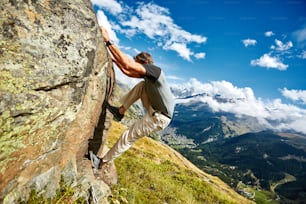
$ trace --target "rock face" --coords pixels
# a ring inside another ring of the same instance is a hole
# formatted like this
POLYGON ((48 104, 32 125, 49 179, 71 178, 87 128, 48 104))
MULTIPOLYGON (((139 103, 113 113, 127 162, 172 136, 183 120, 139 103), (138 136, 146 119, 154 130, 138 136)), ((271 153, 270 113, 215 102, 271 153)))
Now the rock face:
POLYGON ((58 188, 61 178, 66 182, 79 188, 79 195, 88 200, 90 196, 95 195, 92 199, 99 203, 106 202, 106 198, 109 192, 109 187, 102 182, 94 179, 89 161, 85 157, 88 147, 88 140, 95 135, 107 134, 107 130, 110 123, 103 104, 111 95, 113 84, 113 68, 102 39, 101 33, 90 0, 2 0, 0 7, 0 148, 0 203, 15 203, 27 200, 31 191, 34 189, 46 198, 54 196, 58 188))

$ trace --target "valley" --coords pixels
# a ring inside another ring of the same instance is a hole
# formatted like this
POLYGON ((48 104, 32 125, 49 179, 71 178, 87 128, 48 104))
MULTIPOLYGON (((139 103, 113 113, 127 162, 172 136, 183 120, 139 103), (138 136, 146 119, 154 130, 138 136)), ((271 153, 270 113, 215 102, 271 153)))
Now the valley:
MULTIPOLYGON (((238 116, 230 112, 214 111, 205 103, 196 99, 190 100, 191 97, 181 96, 187 98, 191 102, 177 103, 173 120, 169 126, 162 132, 157 135, 152 135, 151 137, 161 141, 179 152, 190 161, 203 171, 207 173, 218 177, 242 195, 260 204, 271 204, 288 203, 292 204, 305 203, 306 197, 306 163, 306 135, 288 131, 286 132, 277 132, 262 125, 258 119, 250 116, 242 115, 238 116)), ((224 99, 221 103, 228 103, 224 99)), ((229 100, 233 105, 235 101, 229 100)), ((140 114, 141 110, 136 112, 140 114)))
POLYGON ((303 203, 306 199, 306 137, 300 134, 287 132, 279 133, 266 129, 261 131, 253 118, 245 118, 245 122, 240 118, 235 118, 233 114, 219 112, 217 113, 212 112, 208 107, 202 104, 190 104, 186 105, 178 104, 176 108, 176 114, 168 130, 163 133, 161 137, 163 142, 174 148, 197 166, 204 171, 220 178, 238 192, 258 203, 303 203))
POLYGON ((270 188, 271 190, 271 192, 275 193, 275 189, 280 186, 286 183, 292 182, 296 181, 296 178, 293 176, 289 174, 285 173, 285 177, 279 181, 275 182, 277 183, 272 183, 270 188))

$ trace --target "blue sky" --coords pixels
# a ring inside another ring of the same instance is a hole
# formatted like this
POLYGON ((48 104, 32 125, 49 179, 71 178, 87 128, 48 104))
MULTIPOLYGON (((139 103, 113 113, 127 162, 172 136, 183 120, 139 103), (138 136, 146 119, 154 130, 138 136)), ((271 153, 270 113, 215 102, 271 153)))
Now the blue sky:
MULTIPOLYGON (((306 113, 306 2, 302 0, 259 0, 255 1, 215 0, 173 1, 174 0, 136 1, 92 0, 100 24, 109 30, 112 39, 128 56, 134 56, 140 51, 151 52, 155 60, 155 64, 163 68, 172 86, 178 89, 190 89, 194 93, 207 92, 233 98, 247 98, 247 102, 241 110, 252 109, 249 114, 263 118, 266 122, 272 120, 280 122, 280 129, 294 129, 305 133, 306 113)), ((134 81, 123 77, 119 72, 117 77, 124 81, 134 81)), ((216 110, 224 109, 219 105, 216 110)))

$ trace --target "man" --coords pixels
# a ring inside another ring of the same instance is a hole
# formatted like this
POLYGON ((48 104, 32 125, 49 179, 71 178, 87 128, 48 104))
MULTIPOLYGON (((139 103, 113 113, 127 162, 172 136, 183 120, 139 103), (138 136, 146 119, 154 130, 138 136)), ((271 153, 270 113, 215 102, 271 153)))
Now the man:
POLYGON ((142 52, 135 57, 133 61, 120 51, 118 47, 111 43, 107 30, 105 28, 101 27, 103 37, 107 47, 112 55, 113 61, 123 73, 130 77, 145 79, 139 83, 121 100, 122 104, 120 107, 114 107, 108 104, 108 109, 113 115, 116 120, 120 121, 124 116, 125 111, 135 102, 139 99, 141 99, 142 103, 146 110, 146 113, 143 118, 137 121, 123 133, 117 142, 106 154, 103 158, 100 158, 91 151, 89 152, 93 167, 98 170, 102 165, 111 161, 122 154, 122 153, 130 148, 136 140, 153 132, 161 130, 168 126, 172 118, 175 104, 174 99, 163 72, 160 68, 154 65, 152 56, 148 53, 142 52))

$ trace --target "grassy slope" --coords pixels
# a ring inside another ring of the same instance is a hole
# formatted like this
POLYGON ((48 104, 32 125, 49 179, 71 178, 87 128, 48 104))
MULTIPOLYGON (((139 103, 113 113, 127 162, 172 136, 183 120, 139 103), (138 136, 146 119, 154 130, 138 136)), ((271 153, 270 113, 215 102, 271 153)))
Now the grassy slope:
MULTIPOLYGON (((119 179, 118 184, 113 187, 113 197, 109 200, 114 203, 118 202, 123 203, 176 203, 174 204, 183 203, 187 204, 198 203, 241 203, 246 204, 251 202, 238 194, 218 178, 204 173, 178 153, 169 147, 159 142, 153 140, 147 137, 144 137, 136 142, 133 147, 115 160, 119 179)), ((126 127, 118 123, 113 121, 111 129, 109 133, 109 147, 113 144, 122 133, 126 127)))

